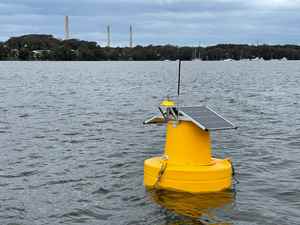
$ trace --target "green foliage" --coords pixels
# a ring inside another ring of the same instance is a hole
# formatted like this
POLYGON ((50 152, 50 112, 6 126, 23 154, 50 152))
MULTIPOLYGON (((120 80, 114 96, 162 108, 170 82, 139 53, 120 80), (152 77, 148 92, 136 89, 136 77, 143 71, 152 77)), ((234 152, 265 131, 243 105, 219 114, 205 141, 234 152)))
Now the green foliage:
POLYGON ((77 56, 75 50, 69 48, 65 46, 60 46, 52 50, 52 59, 55 60, 69 61, 76 60, 77 56))
POLYGON ((12 49, 16 49, 27 48, 31 50, 37 50, 35 49, 44 50, 51 49, 59 46, 61 41, 55 38, 51 35, 50 35, 49 35, 29 34, 31 35, 26 35, 18 37, 13 37, 8 40, 5 44, 10 48, 12 49))
POLYGON ((0 60, 4 60, 8 58, 9 56, 9 48, 8 48, 2 43, 0 43, 0 60))
POLYGON ((152 45, 146 46, 137 46, 133 48, 126 47, 122 48, 101 47, 95 42, 86 41, 74 39, 64 40, 55 39, 52 35, 36 34, 31 34, 18 37, 12 37, 4 43, 0 43, 0 60, 83 60, 87 61, 92 60, 174 60, 178 59, 187 60, 191 60, 197 57, 203 60, 219 60, 232 59, 236 60, 247 59, 262 58, 266 60, 288 58, 286 59, 300 60, 300 46, 292 45, 262 45, 260 46, 246 45, 222 44, 214 46, 204 47, 180 47, 171 45, 157 46, 152 45))
POLYGON ((32 52, 27 48, 21 48, 19 51, 19 52, 18 56, 20 60, 28 60, 32 59, 32 52))

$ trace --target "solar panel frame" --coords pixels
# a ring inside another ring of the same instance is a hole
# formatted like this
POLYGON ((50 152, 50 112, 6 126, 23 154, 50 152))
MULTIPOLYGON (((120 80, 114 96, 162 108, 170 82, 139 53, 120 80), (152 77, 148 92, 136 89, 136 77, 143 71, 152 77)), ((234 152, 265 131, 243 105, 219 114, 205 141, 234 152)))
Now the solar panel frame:
POLYGON ((191 107, 182 107, 179 109, 181 114, 191 120, 191 121, 202 129, 208 131, 225 130, 232 129, 236 129, 237 127, 235 126, 229 121, 213 110, 210 107, 206 106, 193 106, 191 107))
POLYGON ((164 117, 160 115, 156 115, 158 116, 154 116, 144 121, 143 124, 161 124, 166 123, 166 121, 164 117))

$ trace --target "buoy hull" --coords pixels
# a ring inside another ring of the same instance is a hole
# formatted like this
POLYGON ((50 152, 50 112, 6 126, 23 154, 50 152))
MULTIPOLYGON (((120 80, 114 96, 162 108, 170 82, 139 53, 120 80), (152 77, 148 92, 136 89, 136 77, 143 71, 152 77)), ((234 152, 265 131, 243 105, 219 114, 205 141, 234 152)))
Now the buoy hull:
POLYGON ((170 190, 174 190, 178 191, 194 193, 201 193, 218 192, 223 190, 230 189, 232 184, 232 168, 231 163, 229 159, 218 159, 212 158, 212 163, 209 165, 199 165, 197 166, 193 164, 179 164, 168 164, 168 162, 164 162, 164 159, 160 157, 154 157, 149 159, 145 160, 144 165, 144 185, 151 188, 152 187, 170 190), (157 181, 160 171, 162 167, 163 163, 167 163, 166 167, 158 183, 157 181))

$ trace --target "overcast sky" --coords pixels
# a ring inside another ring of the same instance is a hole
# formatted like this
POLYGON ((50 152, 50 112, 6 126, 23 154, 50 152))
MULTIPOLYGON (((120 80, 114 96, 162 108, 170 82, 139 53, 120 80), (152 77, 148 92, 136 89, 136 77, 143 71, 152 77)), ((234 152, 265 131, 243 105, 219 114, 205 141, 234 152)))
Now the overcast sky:
POLYGON ((106 25, 111 24, 112 45, 124 46, 128 44, 129 34, 129 25, 132 24, 134 29, 134 43, 143 45, 150 44, 163 44, 167 43, 181 45, 209 45, 219 43, 241 43, 252 44, 257 43, 282 44, 289 43, 296 44, 300 43, 300 0, 0 0, 0 41, 4 41, 10 37, 24 34, 37 33, 52 34, 56 37, 63 38, 64 34, 64 15, 70 15, 70 32, 72 38, 96 41, 101 45, 105 45, 106 39, 106 25))

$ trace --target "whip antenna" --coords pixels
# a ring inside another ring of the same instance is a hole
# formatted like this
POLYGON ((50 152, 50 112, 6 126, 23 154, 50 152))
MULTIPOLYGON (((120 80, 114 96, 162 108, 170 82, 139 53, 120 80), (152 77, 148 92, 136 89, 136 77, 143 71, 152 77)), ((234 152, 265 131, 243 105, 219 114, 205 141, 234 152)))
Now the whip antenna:
POLYGON ((178 88, 177 92, 178 98, 180 94, 180 90, 181 78, 181 61, 179 58, 178 72, 178 88))
POLYGON ((181 61, 179 58, 178 71, 178 83, 177 98, 177 118, 175 119, 179 120, 179 102, 180 98, 179 100, 180 93, 181 77, 181 61))

